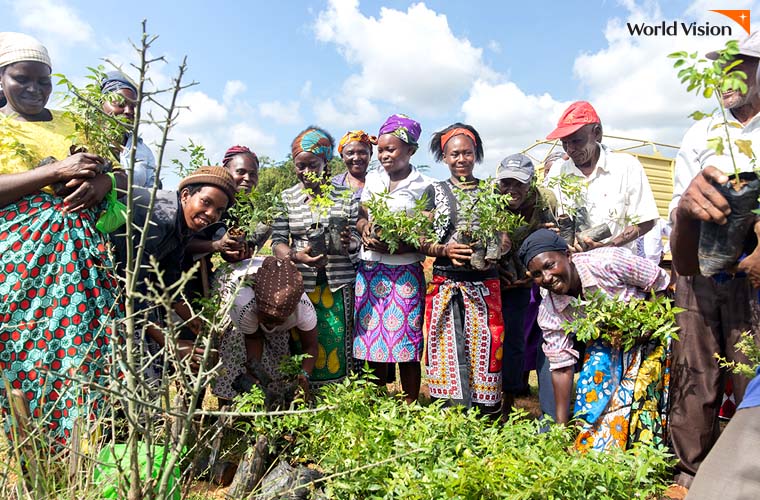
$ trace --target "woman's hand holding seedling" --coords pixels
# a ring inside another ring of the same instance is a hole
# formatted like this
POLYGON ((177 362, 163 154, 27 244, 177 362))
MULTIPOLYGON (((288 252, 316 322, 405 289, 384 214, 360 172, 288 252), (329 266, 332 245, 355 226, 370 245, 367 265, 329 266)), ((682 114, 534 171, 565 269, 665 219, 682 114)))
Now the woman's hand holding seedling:
POLYGON ((213 247, 215 251, 224 252, 241 251, 244 247, 244 243, 243 239, 233 236, 229 232, 225 232, 221 239, 217 240, 213 242, 213 247))
POLYGON ((546 222, 539 225, 539 228, 549 229, 550 230, 558 234, 559 234, 559 229, 555 223, 550 222, 546 222))
POLYGON ((178 354, 181 359, 187 358, 190 362, 190 365, 193 370, 197 370, 199 368, 200 364, 203 359, 205 351, 202 347, 196 347, 193 340, 180 339, 177 340, 178 354))
POLYGON ((507 288, 521 288, 529 286, 533 282, 533 278, 526 272, 521 278, 513 269, 515 268, 509 269, 501 265, 498 266, 499 276, 502 287, 507 288))
POLYGON ((347 225, 340 233, 340 237, 342 248, 343 246, 344 251, 348 251, 350 247, 351 241, 351 237, 350 230, 347 225))
POLYGON ((444 245, 443 249, 446 257, 450 259, 453 265, 457 267, 462 266, 469 262, 472 254, 472 248, 468 245, 452 241, 444 245))
POLYGON ((374 236, 370 228, 370 224, 366 224, 362 232, 362 243, 366 249, 383 253, 389 253, 389 249, 387 244, 383 242, 374 236))
POLYGON ((327 262, 327 257, 323 254, 315 256, 311 256, 309 253, 311 249, 311 245, 307 245, 303 250, 297 251, 293 251, 291 254, 291 258, 294 262, 304 264, 311 267, 321 268, 326 266, 327 262))

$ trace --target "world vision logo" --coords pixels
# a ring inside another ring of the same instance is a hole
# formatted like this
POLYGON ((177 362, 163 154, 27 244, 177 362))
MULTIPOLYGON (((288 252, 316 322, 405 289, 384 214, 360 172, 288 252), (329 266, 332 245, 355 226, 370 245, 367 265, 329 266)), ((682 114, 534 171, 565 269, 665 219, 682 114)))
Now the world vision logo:
MULTIPOLYGON (((681 35, 692 36, 734 36, 733 29, 736 26, 728 25, 711 25, 708 21, 701 25, 696 22, 688 23, 675 21, 669 22, 663 21, 659 24, 641 23, 626 23, 630 36, 677 36, 681 35)), ((739 25, 748 35, 750 32, 750 10, 712 10, 710 11, 727 17, 739 25)))

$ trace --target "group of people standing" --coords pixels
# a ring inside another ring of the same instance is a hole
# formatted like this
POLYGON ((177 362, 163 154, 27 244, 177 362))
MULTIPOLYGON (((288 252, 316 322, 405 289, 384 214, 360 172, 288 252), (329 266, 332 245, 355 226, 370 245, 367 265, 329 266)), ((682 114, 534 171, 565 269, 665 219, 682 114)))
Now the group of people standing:
MULTIPOLYGON (((754 230, 736 271, 699 277, 695 251, 700 221, 723 222, 731 210, 712 184, 725 182, 720 157, 707 145, 715 128, 701 121, 688 133, 677 159, 671 217, 677 304, 687 310, 678 317, 682 340, 672 343, 644 342, 626 353, 600 342, 580 346, 563 325, 584 312, 579 300, 596 291, 623 301, 665 290, 671 279, 658 263, 636 254, 636 242, 660 221, 651 188, 637 159, 604 146, 601 120, 589 102, 570 104, 548 137, 560 141, 565 153, 556 157, 543 187, 528 156, 514 153, 499 163, 494 180, 483 184, 473 173, 484 154, 484 143, 474 126, 457 122, 431 135, 430 153, 449 168, 450 178, 436 182, 411 164, 422 135, 420 123, 400 113, 388 117, 374 136, 360 130, 348 131, 337 143, 323 127, 309 126, 292 140, 291 150, 297 183, 281 193, 283 211, 260 241, 242 242, 227 233, 232 221, 226 214, 240 191, 249 192, 258 184, 259 157, 246 146, 230 147, 219 166, 204 167, 182 179, 177 191, 159 191, 152 213, 147 210, 156 167, 149 148, 128 133, 114 149, 114 163, 129 164, 124 151, 137 150, 132 175, 135 225, 149 230, 144 259, 156 258, 169 281, 201 260, 210 272, 210 255, 218 253, 237 270, 217 280, 255 277, 237 290, 230 313, 233 328, 224 335, 220 348, 223 369, 213 389, 221 399, 233 399, 246 375, 277 380, 282 357, 303 352, 299 380, 306 389, 337 381, 366 365, 382 385, 398 374, 408 404, 419 398, 423 367, 431 397, 493 415, 508 414, 529 367, 538 369, 541 410, 561 424, 569 421, 574 411, 582 426, 578 449, 629 447, 633 442, 667 443, 669 438, 679 459, 679 481, 687 487, 717 437, 717 412, 725 376, 711 355, 720 351, 733 360, 745 359, 732 347, 742 330, 758 331, 758 275, 754 230), (475 196, 482 189, 509 196, 508 210, 523 219, 519 227, 498 237, 498 256, 481 269, 470 265, 472 246, 460 240, 464 196, 475 196), (435 234, 391 249, 374 228, 370 200, 382 195, 393 212, 412 211, 423 198, 435 234), (558 217, 583 212, 585 228, 606 225, 610 235, 600 241, 577 236, 568 241, 559 236, 558 217), (313 252, 313 228, 333 218, 348 221, 339 229, 339 251, 313 252), (555 178, 580 178, 583 194, 571 204, 555 178), (333 177, 328 167, 336 149, 347 170, 333 177), (251 258, 269 241, 273 256, 251 258), (422 262, 432 257, 432 277, 426 278, 422 262), (380 167, 368 170, 375 151, 380 167)), ((0 111, 0 364, 4 381, 0 396, 8 432, 10 398, 21 397, 34 417, 47 421, 53 438, 65 443, 77 418, 102 407, 103 395, 68 375, 77 372, 97 383, 107 375, 109 344, 122 313, 117 276, 133 241, 95 229, 110 192, 125 192, 127 176, 122 168, 109 171, 107 158, 70 150, 73 127, 60 113, 45 108, 51 91, 51 62, 44 45, 21 33, 0 33, 0 81, 5 102, 0 111), (109 262, 106 246, 114 246, 116 263, 109 262)), ((722 99, 737 123, 737 133, 754 138, 760 105, 756 77, 760 40, 756 33, 740 45, 741 68, 749 75, 747 92, 726 92, 722 99)), ((116 71, 103 78, 102 92, 120 97, 104 101, 102 110, 129 123, 138 91, 129 79, 116 71)), ((189 321, 179 355, 197 357, 197 326, 189 321)), ((165 342, 158 317, 145 332, 151 350, 160 349, 165 342)), ((192 317, 190 304, 177 303, 174 311, 185 320, 192 317)), ((193 285, 196 295, 208 294, 209 275, 193 285)), ((748 383, 736 380, 733 389, 739 402, 748 383)), ((141 287, 151 273, 140 274, 141 287)))

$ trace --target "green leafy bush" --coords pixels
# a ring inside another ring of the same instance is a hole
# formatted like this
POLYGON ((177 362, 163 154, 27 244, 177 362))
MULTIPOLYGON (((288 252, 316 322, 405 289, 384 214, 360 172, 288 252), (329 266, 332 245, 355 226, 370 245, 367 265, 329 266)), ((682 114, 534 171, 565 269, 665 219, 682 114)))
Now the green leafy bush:
POLYGON ((276 218, 281 216, 286 212, 279 193, 267 192, 254 188, 251 192, 241 191, 236 192, 235 202, 228 211, 232 220, 236 222, 246 238, 253 238, 260 224, 264 226, 271 226, 276 218))
POLYGON ((552 189, 556 188, 561 214, 566 214, 571 217, 575 217, 579 207, 583 206, 585 193, 587 186, 582 178, 571 174, 562 173, 556 176, 549 178, 547 186, 552 189))
POLYGON ((471 236, 474 241, 486 242, 494 238, 497 232, 510 233, 525 222, 522 216, 508 209, 512 197, 507 194, 501 194, 496 187, 492 179, 485 179, 478 183, 478 189, 456 189, 454 193, 459 205, 459 217, 462 222, 459 229, 471 236))
POLYGON ((408 499, 454 498, 511 499, 612 499, 651 498, 664 489, 666 476, 671 460, 664 450, 642 447, 632 450, 582 454, 571 450, 574 431, 571 427, 553 426, 547 433, 539 433, 541 423, 524 418, 524 413, 513 416, 507 425, 495 423, 473 411, 467 413, 457 407, 444 409, 439 402, 429 406, 407 405, 389 396, 371 382, 354 379, 324 387, 319 395, 317 411, 303 412, 260 418, 254 421, 252 432, 268 435, 280 459, 308 464, 325 474, 308 488, 323 488, 326 498, 359 499, 403 498, 408 499))
POLYGON ((682 308, 674 307, 671 300, 665 296, 657 296, 653 293, 649 299, 633 298, 626 302, 607 296, 598 290, 574 300, 574 305, 579 314, 570 322, 565 322, 562 327, 567 334, 575 334, 576 339, 582 342, 588 342, 599 338, 615 347, 628 351, 639 341, 645 338, 665 343, 668 339, 678 340, 675 315, 683 311, 682 308))
POLYGON ((388 245, 390 253, 394 253, 403 242, 415 248, 419 248, 422 240, 432 240, 436 238, 431 218, 426 214, 427 196, 423 196, 416 200, 413 209, 396 211, 392 210, 389 205, 390 194, 386 191, 378 193, 373 193, 370 199, 364 203, 370 214, 370 221, 378 238, 388 245))

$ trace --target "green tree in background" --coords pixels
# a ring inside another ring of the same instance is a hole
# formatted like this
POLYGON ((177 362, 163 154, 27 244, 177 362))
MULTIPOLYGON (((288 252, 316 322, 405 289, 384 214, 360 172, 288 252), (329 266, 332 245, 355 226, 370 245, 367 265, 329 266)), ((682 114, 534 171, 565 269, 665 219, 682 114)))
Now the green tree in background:
MULTIPOLYGON (((278 194, 284 190, 294 185, 298 182, 292 157, 289 155, 285 161, 277 163, 267 156, 260 157, 259 183, 257 188, 260 192, 267 193, 271 192, 278 194)), ((346 167, 340 158, 334 157, 328 164, 329 171, 332 176, 346 171, 346 167)))

